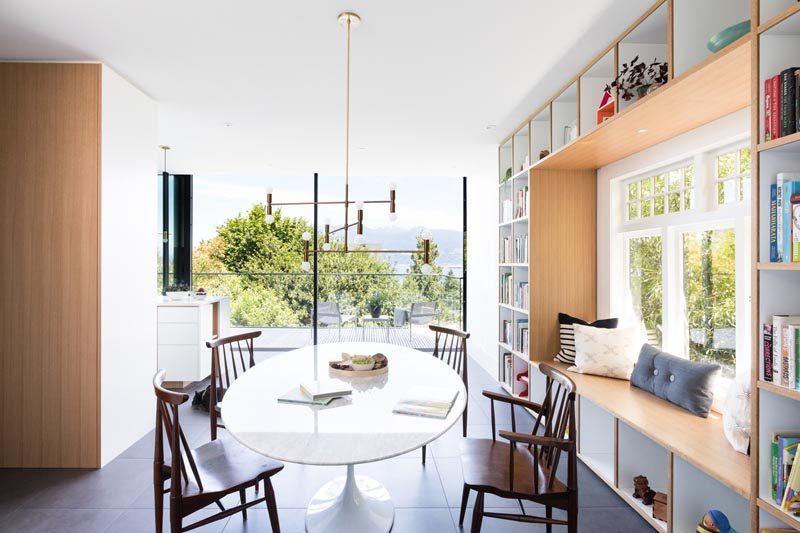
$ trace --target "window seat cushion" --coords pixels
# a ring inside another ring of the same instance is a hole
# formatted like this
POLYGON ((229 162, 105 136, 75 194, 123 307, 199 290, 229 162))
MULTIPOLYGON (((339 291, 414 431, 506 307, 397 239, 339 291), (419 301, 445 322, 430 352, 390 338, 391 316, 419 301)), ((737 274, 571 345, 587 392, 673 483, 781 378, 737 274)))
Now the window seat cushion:
POLYGON ((714 383, 721 370, 720 364, 712 363, 703 363, 693 362, 664 352, 646 343, 642 348, 637 362, 630 378, 631 384, 685 409, 700 417, 707 418, 713 401, 713 389, 714 383))

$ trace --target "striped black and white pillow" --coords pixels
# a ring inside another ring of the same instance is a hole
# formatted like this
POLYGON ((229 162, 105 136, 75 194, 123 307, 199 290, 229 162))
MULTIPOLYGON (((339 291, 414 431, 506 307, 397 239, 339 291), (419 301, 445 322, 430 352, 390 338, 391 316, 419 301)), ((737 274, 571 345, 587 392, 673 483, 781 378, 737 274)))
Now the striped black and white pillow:
POLYGON ((561 348, 554 360, 559 362, 566 363, 571 365, 575 363, 575 350, 574 325, 579 324, 597 328, 612 329, 617 327, 618 319, 616 318, 598 320, 592 323, 589 323, 581 319, 573 317, 565 313, 559 313, 560 339, 561 348))

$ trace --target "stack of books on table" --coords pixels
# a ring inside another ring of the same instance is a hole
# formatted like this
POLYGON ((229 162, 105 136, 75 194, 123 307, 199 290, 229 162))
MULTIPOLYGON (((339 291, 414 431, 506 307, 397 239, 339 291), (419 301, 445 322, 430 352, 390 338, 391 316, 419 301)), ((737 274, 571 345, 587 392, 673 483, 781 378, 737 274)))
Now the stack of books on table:
POLYGON ((327 405, 335 399, 352 394, 352 388, 345 383, 339 380, 332 379, 330 380, 324 380, 303 382, 296 388, 290 390, 282 396, 278 398, 278 402, 283 403, 289 403, 309 405, 327 405))
POLYGON ((449 413, 458 395, 458 390, 454 391, 450 389, 431 387, 421 387, 413 389, 398 402, 393 409, 393 413, 426 417, 440 419, 445 419, 449 413))
POLYGON ((771 320, 762 326, 762 348, 763 380, 779 386, 795 389, 800 389, 800 373, 798 369, 800 361, 800 316, 774 315, 771 320))

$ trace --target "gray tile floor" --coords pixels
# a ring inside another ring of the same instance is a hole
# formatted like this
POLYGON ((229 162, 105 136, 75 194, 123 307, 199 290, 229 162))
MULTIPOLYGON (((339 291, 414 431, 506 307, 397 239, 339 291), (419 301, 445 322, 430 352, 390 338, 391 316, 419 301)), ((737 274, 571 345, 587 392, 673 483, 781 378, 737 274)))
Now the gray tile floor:
MULTIPOLYGON (((34 533, 88 532, 143 533, 154 531, 152 480, 153 433, 151 432, 101 470, 34 470, 0 469, 0 531, 34 533)), ((422 467, 420 450, 390 460, 361 466, 356 469, 381 481, 391 493, 396 506, 395 533, 453 533, 461 531, 457 525, 462 483, 462 477, 458 451, 461 423, 430 446, 427 465, 422 467)), ((579 470, 580 502, 579 531, 589 533, 645 532, 653 529, 581 463, 579 470)), ((305 507, 317 488, 332 478, 344 474, 344 467, 316 467, 289 464, 274 479, 282 531, 291 533, 304 531, 305 507)), ((490 436, 489 402, 479 394, 484 389, 498 390, 497 384, 474 363, 471 368, 469 427, 469 436, 490 436)), ((204 532, 270 532, 266 509, 255 508, 249 512, 247 522, 237 515, 197 530, 204 532)), ((209 437, 208 415, 186 407, 181 419, 193 447, 206 442, 209 437)), ((544 532, 544 526, 485 519, 482 532, 544 532)), ((518 508, 516 502, 487 497, 486 509, 518 508)), ((507 409, 498 412, 498 424, 509 429, 510 420, 507 409)), ((517 417, 529 425, 531 420, 520 410, 517 417)), ((199 511, 197 516, 214 514, 214 509, 199 511)), ((470 508, 465 521, 467 532, 471 513, 470 508)), ((537 506, 530 504, 529 509, 534 513, 537 506)))

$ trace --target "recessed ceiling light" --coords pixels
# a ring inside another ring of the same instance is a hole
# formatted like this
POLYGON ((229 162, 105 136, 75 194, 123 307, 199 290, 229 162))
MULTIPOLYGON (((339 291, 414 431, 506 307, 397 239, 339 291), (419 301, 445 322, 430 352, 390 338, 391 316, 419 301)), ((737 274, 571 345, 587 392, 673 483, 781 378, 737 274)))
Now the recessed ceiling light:
POLYGON ((224 126, 227 128, 229 128, 233 125, 230 123, 224 123, 224 126))
POLYGON ((645 128, 642 128, 637 131, 638 134, 643 134, 648 132, 649 130, 645 128))
POLYGON ((367 147, 359 147, 358 150, 367 150, 367 147))
POLYGON ((486 126, 486 130, 490 130, 495 128, 497 126, 494 124, 489 124, 486 126))

